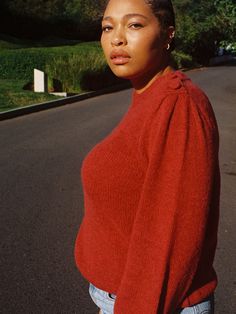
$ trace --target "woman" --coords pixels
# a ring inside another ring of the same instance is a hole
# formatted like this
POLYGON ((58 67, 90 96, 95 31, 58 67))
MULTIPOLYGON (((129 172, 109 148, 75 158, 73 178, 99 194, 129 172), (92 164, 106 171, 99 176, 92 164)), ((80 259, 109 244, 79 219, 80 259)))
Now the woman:
POLYGON ((93 149, 84 160, 82 168, 82 179, 84 191, 85 215, 77 237, 75 249, 76 263, 82 274, 90 283, 90 295, 103 314, 130 314, 213 313, 213 294, 217 284, 216 274, 212 266, 216 247, 219 207, 220 179, 218 161, 218 131, 213 111, 207 97, 181 72, 173 70, 170 66, 170 52, 174 46, 175 25, 173 8, 170 0, 110 0, 107 5, 102 22, 102 46, 109 65, 116 75, 130 80, 134 88, 132 102, 127 113, 113 132, 93 149))

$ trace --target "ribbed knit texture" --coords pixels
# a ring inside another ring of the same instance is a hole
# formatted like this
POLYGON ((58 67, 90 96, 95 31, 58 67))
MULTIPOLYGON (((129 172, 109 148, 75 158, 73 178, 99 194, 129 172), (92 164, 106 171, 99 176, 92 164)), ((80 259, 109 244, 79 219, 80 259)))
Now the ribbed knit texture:
POLYGON ((121 121, 108 137, 94 147, 84 160, 82 167, 82 180, 84 191, 85 214, 76 240, 75 255, 77 265, 83 276, 97 287, 117 296, 114 310, 114 314, 166 314, 175 313, 178 308, 192 305, 201 301, 215 290, 217 282, 216 274, 212 266, 216 247, 219 211, 220 178, 218 158, 219 137, 216 121, 211 105, 202 91, 191 82, 183 73, 177 71, 158 77, 141 95, 134 92, 132 102, 127 112, 121 121))

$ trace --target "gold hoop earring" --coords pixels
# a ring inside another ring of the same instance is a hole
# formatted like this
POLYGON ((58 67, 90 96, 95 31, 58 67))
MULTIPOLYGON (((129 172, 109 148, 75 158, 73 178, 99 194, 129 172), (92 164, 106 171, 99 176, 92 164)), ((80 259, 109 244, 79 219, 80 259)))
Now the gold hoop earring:
POLYGON ((166 50, 168 51, 170 48, 170 44, 168 44, 166 50))

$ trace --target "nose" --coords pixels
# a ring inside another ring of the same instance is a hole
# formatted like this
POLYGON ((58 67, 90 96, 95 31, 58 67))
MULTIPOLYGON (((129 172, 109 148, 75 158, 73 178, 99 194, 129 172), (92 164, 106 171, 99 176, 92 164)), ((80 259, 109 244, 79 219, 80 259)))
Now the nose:
POLYGON ((111 43, 112 43, 112 46, 121 46, 125 43, 122 42, 124 41, 118 38, 114 38, 116 39, 113 39, 111 43))
POLYGON ((122 46, 126 44, 127 42, 125 36, 125 34, 120 30, 116 30, 118 31, 114 32, 114 34, 111 40, 111 45, 114 46, 122 46))

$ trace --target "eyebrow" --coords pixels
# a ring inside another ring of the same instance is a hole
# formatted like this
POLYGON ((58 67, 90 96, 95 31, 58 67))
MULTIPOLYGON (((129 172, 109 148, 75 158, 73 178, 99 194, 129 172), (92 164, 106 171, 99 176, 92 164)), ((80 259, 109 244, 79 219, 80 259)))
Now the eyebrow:
MULTIPOLYGON (((140 17, 145 19, 149 19, 147 17, 141 14, 137 13, 132 13, 124 15, 123 19, 129 19, 135 17, 140 17)), ((108 21, 113 19, 111 16, 107 16, 103 18, 103 21, 107 21, 108 19, 108 21)))

